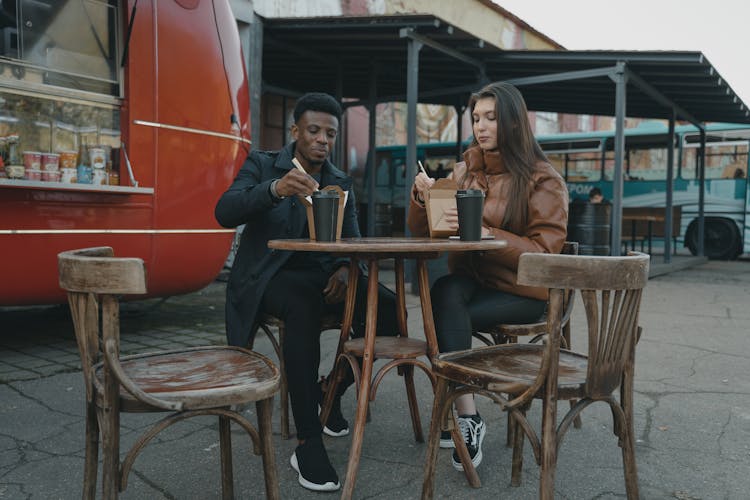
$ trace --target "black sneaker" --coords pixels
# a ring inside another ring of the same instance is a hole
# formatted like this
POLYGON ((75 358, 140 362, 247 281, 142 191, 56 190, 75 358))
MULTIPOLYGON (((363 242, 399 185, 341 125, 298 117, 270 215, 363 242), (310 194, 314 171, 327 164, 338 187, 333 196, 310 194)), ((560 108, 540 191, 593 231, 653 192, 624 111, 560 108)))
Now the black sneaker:
POLYGON ((303 444, 297 446, 295 451, 291 457, 290 462, 291 466, 298 474, 298 482, 305 488, 315 491, 334 491, 340 488, 339 480, 336 472, 330 462, 326 451, 323 445, 321 436, 316 436, 307 439, 303 444))
MULTIPOLYGON (((341 437, 349 434, 349 430, 348 421, 343 416, 341 410, 341 396, 336 396, 333 400, 332 406, 326 423, 323 428, 323 431, 326 435, 334 437, 341 437)), ((323 379, 319 384, 319 401, 321 406, 324 402, 325 394, 322 389, 323 379)))
MULTIPOLYGON (((486 431, 486 425, 478 414, 474 415, 459 415, 458 420, 458 425, 465 442, 473 465, 476 467, 482 462, 482 451, 481 447, 486 431)), ((452 461, 453 466, 456 470, 463 471, 463 466, 460 461, 457 451, 453 450, 452 461)))
POLYGON ((450 448, 454 448, 454 444, 452 439, 451 432, 445 430, 441 431, 439 447, 447 449, 450 448))

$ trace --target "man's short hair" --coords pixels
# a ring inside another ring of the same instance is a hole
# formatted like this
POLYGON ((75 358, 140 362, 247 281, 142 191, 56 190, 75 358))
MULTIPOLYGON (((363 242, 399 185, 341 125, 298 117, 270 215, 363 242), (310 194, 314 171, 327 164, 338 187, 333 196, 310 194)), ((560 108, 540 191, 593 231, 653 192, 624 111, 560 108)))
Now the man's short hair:
POLYGON ((324 93, 307 93, 298 99, 293 112, 294 123, 297 123, 302 115, 307 111, 314 111, 327 113, 337 118, 339 122, 341 121, 342 109, 339 103, 331 95, 324 93))
POLYGON ((601 190, 597 187, 593 187, 589 192, 589 198, 591 198, 597 195, 602 195, 602 194, 601 190))

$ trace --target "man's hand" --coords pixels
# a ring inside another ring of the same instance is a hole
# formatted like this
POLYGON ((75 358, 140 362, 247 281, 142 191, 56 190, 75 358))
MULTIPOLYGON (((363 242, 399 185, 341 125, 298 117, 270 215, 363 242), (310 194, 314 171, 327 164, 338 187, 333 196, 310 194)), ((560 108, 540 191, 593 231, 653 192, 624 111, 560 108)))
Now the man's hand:
POLYGON ((280 196, 285 197, 298 194, 305 196, 310 196, 313 192, 317 190, 319 186, 317 181, 311 176, 296 169, 291 169, 287 174, 282 177, 276 185, 276 193, 280 196))
POLYGON ((347 289, 349 268, 346 266, 341 266, 331 275, 327 284, 323 291, 324 299, 327 304, 335 304, 344 301, 347 289))

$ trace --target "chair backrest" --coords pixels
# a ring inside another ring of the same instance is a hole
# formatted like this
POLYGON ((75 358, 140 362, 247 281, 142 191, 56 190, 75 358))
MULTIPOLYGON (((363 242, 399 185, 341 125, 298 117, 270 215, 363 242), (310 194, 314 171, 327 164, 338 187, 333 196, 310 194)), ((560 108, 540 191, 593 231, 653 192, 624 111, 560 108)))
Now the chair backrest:
POLYGON ((581 294, 586 314, 588 333, 588 366, 586 386, 587 395, 593 398, 609 396, 620 384, 625 364, 631 359, 638 333, 638 317, 642 291, 648 279, 649 255, 633 252, 621 257, 577 256, 528 253, 520 256, 517 281, 524 285, 549 287, 550 299, 547 322, 549 332, 553 334, 548 342, 548 362, 556 364, 557 356, 554 351, 559 348, 563 300, 566 290, 578 290, 581 294))
POLYGON ((92 380, 91 367, 102 359, 102 346, 99 341, 100 333, 104 342, 110 339, 114 346, 119 352, 119 305, 117 296, 121 294, 146 294, 145 268, 142 260, 137 258, 114 258, 112 247, 97 247, 61 252, 58 257, 59 285, 68 292, 68 298, 86 386, 87 396, 92 397, 92 380), (101 333, 100 330, 100 303, 101 305, 101 333))

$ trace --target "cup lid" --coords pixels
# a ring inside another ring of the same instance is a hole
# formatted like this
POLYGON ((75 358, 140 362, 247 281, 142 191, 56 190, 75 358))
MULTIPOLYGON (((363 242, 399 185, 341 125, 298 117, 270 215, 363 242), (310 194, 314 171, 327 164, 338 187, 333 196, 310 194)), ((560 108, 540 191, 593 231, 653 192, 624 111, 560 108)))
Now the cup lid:
POLYGON ((333 190, 319 190, 321 191, 317 191, 313 192, 312 197, 315 198, 339 198, 339 194, 337 191, 333 190))
POLYGON ((483 191, 478 189, 467 189, 465 190, 459 190, 456 192, 456 196, 459 197, 484 197, 485 195, 483 191))

